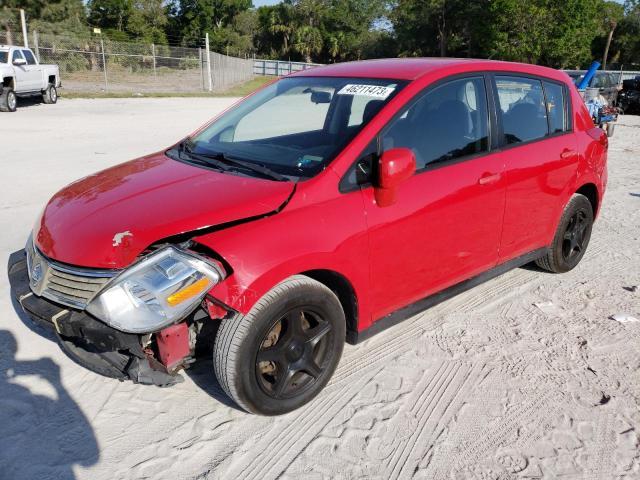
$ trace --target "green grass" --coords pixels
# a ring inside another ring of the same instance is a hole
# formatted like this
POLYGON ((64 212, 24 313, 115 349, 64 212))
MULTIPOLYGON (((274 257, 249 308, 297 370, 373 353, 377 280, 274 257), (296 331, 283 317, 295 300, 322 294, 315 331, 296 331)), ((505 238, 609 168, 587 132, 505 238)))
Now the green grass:
POLYGON ((199 92, 119 92, 94 92, 68 91, 63 88, 59 90, 59 96, 62 98, 74 99, 72 98, 156 98, 179 97, 243 97, 253 92, 266 84, 275 80, 274 76, 256 76, 255 78, 247 82, 234 86, 227 90, 214 92, 203 91, 199 92))

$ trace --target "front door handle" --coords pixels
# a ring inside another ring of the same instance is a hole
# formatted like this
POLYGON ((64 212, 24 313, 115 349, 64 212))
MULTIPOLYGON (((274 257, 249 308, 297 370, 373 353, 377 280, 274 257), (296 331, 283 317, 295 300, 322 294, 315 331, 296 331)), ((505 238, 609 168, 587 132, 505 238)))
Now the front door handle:
POLYGON ((576 155, 578 153, 574 150, 568 149, 566 149, 562 151, 561 156, 560 154, 561 159, 567 159, 572 157, 576 155))
POLYGON ((502 174, 498 173, 493 174, 487 173, 486 172, 477 182, 481 185, 486 185, 490 184, 495 183, 500 180, 502 174))

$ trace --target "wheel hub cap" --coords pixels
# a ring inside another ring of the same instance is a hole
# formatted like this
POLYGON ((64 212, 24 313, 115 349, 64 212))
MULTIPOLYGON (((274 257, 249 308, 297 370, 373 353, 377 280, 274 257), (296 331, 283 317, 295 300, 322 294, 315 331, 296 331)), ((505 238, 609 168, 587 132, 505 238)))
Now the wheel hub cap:
POLYGON ((292 343, 292 344, 288 346, 286 354, 288 360, 292 362, 296 362, 302 358, 304 351, 304 347, 296 343, 292 343))

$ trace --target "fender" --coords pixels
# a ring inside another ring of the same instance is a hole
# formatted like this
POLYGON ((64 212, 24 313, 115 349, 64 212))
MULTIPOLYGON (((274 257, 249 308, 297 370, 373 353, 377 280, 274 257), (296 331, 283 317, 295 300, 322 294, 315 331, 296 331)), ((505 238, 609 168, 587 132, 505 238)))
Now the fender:
MULTIPOLYGON (((563 212, 572 195, 586 185, 591 184, 595 185, 597 193, 597 203, 600 207, 604 191, 604 186, 600 177, 586 167, 584 160, 582 160, 579 169, 575 177, 565 187, 561 195, 562 199, 558 204, 557 208, 554 214, 554 219, 552 233, 548 240, 549 245, 552 242, 559 222, 563 212)), ((594 212, 594 218, 597 218, 600 208, 594 212)))
POLYGON ((363 201, 359 191, 341 195, 338 190, 338 177, 329 169, 317 177, 334 176, 333 188, 324 191, 328 182, 320 182, 315 179, 299 183, 294 196, 281 213, 193 238, 193 241, 216 253, 232 270, 230 275, 210 291, 211 296, 238 312, 246 314, 260 298, 276 285, 290 276, 312 270, 324 270, 339 274, 349 282, 357 299, 359 328, 366 328, 371 322, 368 297, 369 285, 369 259, 368 236, 364 214, 363 201))

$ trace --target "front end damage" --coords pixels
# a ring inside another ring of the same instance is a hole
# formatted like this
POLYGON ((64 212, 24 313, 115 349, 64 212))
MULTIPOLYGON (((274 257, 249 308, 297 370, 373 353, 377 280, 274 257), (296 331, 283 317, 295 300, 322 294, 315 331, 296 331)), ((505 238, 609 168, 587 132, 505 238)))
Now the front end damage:
POLYGON ((85 367, 99 374, 121 380, 129 379, 136 383, 167 386, 183 381, 179 372, 195 361, 196 357, 210 347, 218 322, 212 322, 211 318, 223 318, 232 312, 208 298, 204 299, 201 305, 180 322, 174 323, 154 333, 127 333, 107 325, 82 309, 73 308, 34 294, 30 285, 29 268, 25 249, 10 255, 8 271, 12 294, 26 314, 37 324, 53 330, 61 347, 70 358, 85 367))

